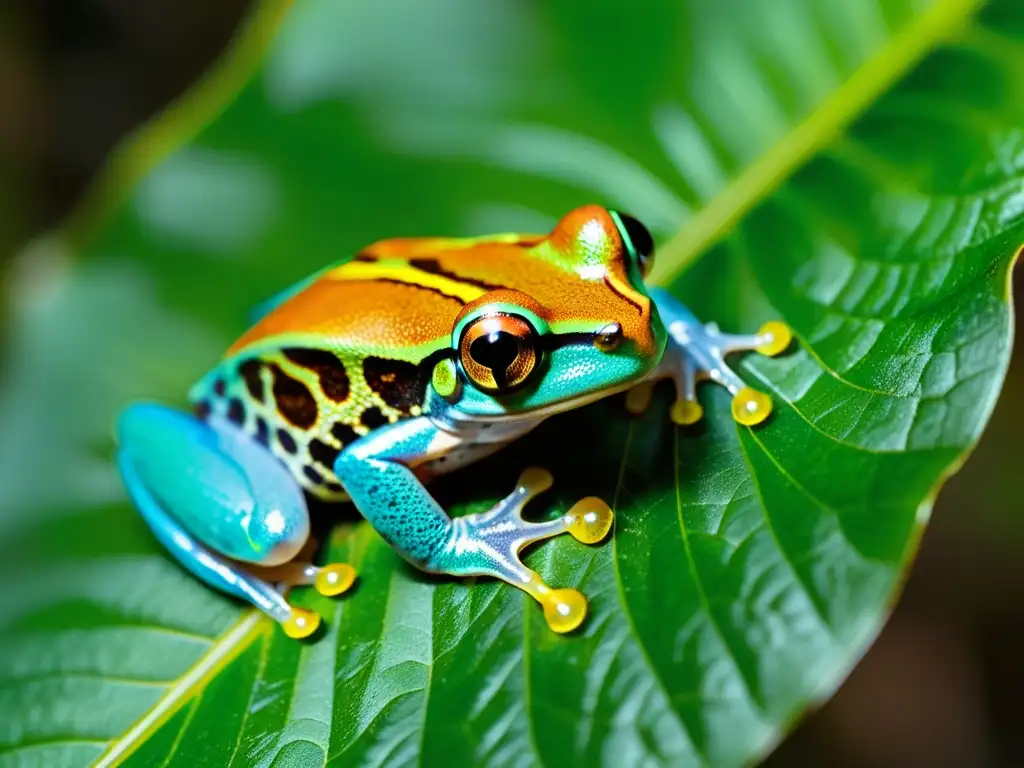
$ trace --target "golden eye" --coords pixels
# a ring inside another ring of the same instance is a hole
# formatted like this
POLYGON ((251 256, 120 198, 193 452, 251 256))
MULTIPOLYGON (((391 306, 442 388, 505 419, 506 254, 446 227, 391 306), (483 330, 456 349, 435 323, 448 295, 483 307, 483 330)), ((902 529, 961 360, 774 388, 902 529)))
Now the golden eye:
POLYGON ((480 390, 493 393, 501 393, 509 391, 524 383, 535 369, 539 359, 536 333, 530 324, 520 317, 507 314, 494 314, 483 316, 469 324, 464 331, 459 345, 459 354, 462 367, 471 382, 480 390))

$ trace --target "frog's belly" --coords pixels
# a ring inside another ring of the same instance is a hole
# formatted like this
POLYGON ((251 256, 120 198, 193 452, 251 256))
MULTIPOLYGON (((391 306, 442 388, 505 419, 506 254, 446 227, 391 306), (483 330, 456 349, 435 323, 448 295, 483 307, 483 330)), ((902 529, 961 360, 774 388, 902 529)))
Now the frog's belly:
POLYGON ((495 453, 508 444, 490 442, 488 443, 468 444, 440 457, 428 461, 416 467, 417 475, 426 478, 442 475, 457 470, 495 453))

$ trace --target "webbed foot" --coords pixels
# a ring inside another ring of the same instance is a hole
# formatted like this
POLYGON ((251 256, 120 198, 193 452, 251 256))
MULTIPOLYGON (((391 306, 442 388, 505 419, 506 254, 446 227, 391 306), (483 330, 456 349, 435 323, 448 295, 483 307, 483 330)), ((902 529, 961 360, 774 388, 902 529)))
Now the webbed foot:
POLYGON ((313 611, 290 605, 283 596, 292 586, 312 585, 320 595, 331 597, 336 597, 349 590, 355 582, 356 572, 350 564, 336 563, 320 566, 311 563, 293 562, 269 568, 247 566, 258 578, 252 577, 253 581, 265 585, 267 589, 280 595, 280 600, 272 599, 273 608, 269 610, 263 609, 269 616, 280 623, 285 634, 297 640, 312 635, 320 625, 321 616, 313 611))
POLYGON ((626 400, 627 409, 634 414, 642 413, 650 403, 654 385, 660 379, 671 378, 675 384, 676 400, 671 409, 671 419, 678 425, 692 425, 702 418, 703 410, 696 397, 696 384, 707 379, 723 386, 732 394, 732 416, 739 423, 750 427, 766 420, 772 412, 772 402, 769 396, 746 385, 724 360, 727 356, 739 352, 754 351, 767 356, 777 356, 788 348, 792 340, 792 332, 784 323, 776 321, 766 322, 756 334, 742 335, 722 333, 715 323, 702 324, 680 304, 662 291, 657 291, 658 307, 666 322, 670 339, 660 365, 653 375, 629 391, 626 400))
POLYGON ((450 537, 446 546, 438 552, 429 565, 431 570, 460 575, 490 575, 501 579, 527 592, 541 604, 546 621, 554 632, 565 633, 576 629, 585 619, 588 601, 578 590, 570 588, 554 589, 545 584, 540 575, 525 566, 519 558, 519 552, 530 543, 568 533, 580 542, 591 544, 599 542, 608 534, 613 522, 613 513, 606 503, 593 496, 578 501, 563 517, 547 522, 529 522, 522 518, 523 507, 534 497, 551 487, 553 479, 548 471, 531 467, 523 472, 514 491, 486 512, 454 518, 450 537))

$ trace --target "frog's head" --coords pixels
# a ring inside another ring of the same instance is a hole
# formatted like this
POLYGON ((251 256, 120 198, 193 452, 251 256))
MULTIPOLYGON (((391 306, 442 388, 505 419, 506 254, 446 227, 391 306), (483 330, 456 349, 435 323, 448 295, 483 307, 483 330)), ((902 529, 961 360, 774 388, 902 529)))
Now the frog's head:
POLYGON ((488 272, 493 289, 466 305, 455 320, 448 359, 434 368, 433 389, 466 416, 485 418, 529 416, 563 411, 625 388, 650 372, 660 361, 667 337, 642 280, 652 264, 653 241, 647 229, 633 217, 596 206, 586 206, 568 213, 547 237, 523 238, 513 250, 494 251, 488 272))

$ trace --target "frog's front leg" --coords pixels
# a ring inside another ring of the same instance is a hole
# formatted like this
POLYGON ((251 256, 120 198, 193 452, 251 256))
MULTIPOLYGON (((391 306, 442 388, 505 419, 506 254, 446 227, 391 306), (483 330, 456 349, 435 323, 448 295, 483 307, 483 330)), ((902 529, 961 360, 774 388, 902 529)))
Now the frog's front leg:
POLYGON ((702 324, 686 307, 665 290, 654 288, 649 290, 670 337, 661 362, 653 374, 627 394, 627 406, 632 413, 642 412, 649 404, 654 382, 669 377, 675 382, 677 397, 671 412, 673 421, 682 425, 694 424, 702 418, 703 411, 696 398, 696 384, 703 380, 711 380, 726 387, 733 397, 732 414, 737 422, 749 426, 761 423, 770 415, 772 408, 770 397, 747 386, 725 361, 726 356, 736 352, 752 350, 771 357, 780 354, 790 345, 792 333, 782 322, 768 322, 754 335, 723 334, 715 323, 702 324))
POLYGON ((320 624, 318 614, 290 606, 280 590, 294 584, 313 583, 322 594, 338 595, 351 585, 356 574, 346 563, 320 567, 294 560, 308 546, 309 520, 304 496, 284 466, 272 454, 230 422, 212 415, 207 421, 159 405, 139 404, 127 408, 119 417, 117 428, 117 463, 128 492, 159 541, 188 569, 209 585, 246 600, 279 623, 291 637, 306 637, 320 624), (273 582, 258 577, 254 571, 263 571, 273 582))
POLYGON ((586 598, 575 589, 551 589, 538 574, 524 566, 517 553, 528 544, 567 532, 583 543, 595 543, 604 538, 612 524, 612 511, 602 500, 591 497, 580 501, 559 519, 548 522, 527 522, 520 515, 526 502, 552 485, 551 475, 542 469, 526 469, 512 492, 487 512, 451 519, 420 483, 412 468, 425 461, 450 453, 463 445, 463 438, 439 428, 426 416, 402 421, 375 431, 341 451, 334 468, 352 501, 379 533, 407 560, 424 571, 461 576, 482 575, 497 577, 527 592, 541 604, 548 624, 555 632, 568 632, 579 626, 586 614, 586 598))

